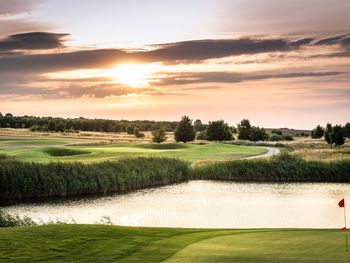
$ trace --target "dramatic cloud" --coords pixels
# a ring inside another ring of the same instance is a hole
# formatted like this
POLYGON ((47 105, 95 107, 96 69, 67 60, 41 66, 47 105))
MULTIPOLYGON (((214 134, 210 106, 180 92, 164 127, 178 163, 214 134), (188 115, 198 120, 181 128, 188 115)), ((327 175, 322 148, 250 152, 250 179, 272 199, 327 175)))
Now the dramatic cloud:
MULTIPOLYGON (((123 50, 115 49, 101 49, 49 54, 17 55, 0 59, 0 71, 7 72, 48 72, 86 68, 108 68, 114 64, 127 61, 150 62, 157 62, 174 63, 178 61, 201 61, 209 59, 260 53, 296 50, 309 43, 313 40, 308 38, 295 41, 291 41, 287 39, 261 39, 243 38, 245 39, 217 40, 206 40, 188 41, 169 44, 158 45, 156 50, 144 51, 127 52, 123 50)), ((0 51, 1 49, 38 48, 50 48, 62 46, 62 38, 67 34, 35 33, 28 33, 11 36, 0 42, 0 51)))
POLYGON ((32 33, 27 33, 11 35, 3 39, 0 39, 0 51, 26 50, 52 49, 62 47, 63 38, 69 34, 59 34, 43 32, 30 32, 32 33))

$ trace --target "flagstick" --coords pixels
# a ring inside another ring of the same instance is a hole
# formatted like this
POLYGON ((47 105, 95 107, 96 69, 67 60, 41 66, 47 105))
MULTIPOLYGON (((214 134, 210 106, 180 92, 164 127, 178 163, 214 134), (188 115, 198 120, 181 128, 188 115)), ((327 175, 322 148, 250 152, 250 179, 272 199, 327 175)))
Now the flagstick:
POLYGON ((348 242, 347 235, 346 220, 346 213, 345 204, 344 206, 344 216, 345 230, 345 234, 346 248, 346 252, 348 252, 348 242))

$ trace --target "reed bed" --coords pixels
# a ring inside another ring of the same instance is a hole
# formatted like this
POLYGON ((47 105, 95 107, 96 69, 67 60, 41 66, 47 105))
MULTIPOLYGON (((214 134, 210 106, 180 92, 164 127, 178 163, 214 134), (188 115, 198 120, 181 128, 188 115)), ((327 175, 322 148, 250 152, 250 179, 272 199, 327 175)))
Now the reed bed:
POLYGON ((205 165, 193 167, 191 171, 191 179, 219 180, 223 180, 241 182, 327 182, 350 183, 350 160, 341 160, 332 162, 312 161, 307 161, 297 157, 285 153, 270 159, 241 160, 213 163, 205 165))
POLYGON ((27 198, 61 197, 77 195, 84 195, 114 193, 121 193, 140 189, 150 187, 165 185, 182 182, 188 180, 189 176, 189 163, 175 159, 159 158, 138 158, 87 164, 77 162, 73 163, 54 162, 48 163, 26 162, 22 162, 14 160, 6 160, 0 161, 0 203, 10 200, 17 201, 27 198))

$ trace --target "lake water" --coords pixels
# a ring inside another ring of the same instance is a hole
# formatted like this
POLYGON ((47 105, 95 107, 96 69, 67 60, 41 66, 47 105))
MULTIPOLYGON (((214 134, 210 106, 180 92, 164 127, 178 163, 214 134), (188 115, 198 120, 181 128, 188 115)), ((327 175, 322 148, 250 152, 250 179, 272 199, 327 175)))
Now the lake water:
POLYGON ((338 207, 337 202, 344 197, 350 202, 350 184, 321 184, 317 183, 297 184, 239 183, 207 181, 192 181, 187 183, 139 191, 130 194, 109 196, 94 198, 87 198, 76 200, 59 201, 36 204, 22 204, 4 207, 6 211, 29 216, 38 221, 46 222, 50 220, 68 220, 72 218, 78 223, 94 223, 100 220, 102 216, 108 216, 115 225, 137 226, 190 227, 227 228, 288 227, 343 228, 343 209, 338 207))

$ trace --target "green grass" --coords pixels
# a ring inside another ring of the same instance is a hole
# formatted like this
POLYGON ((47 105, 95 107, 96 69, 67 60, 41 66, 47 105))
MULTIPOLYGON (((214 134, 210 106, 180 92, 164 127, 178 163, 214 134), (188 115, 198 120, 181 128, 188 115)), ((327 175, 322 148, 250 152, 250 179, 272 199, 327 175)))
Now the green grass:
POLYGON ((7 262, 156 262, 164 261, 173 262, 328 262, 350 262, 350 253, 345 253, 344 242, 344 234, 337 230, 287 229, 253 229, 249 230, 199 229, 155 228, 144 228, 92 225, 48 225, 32 227, 8 228, 0 229, 0 262, 7 262))
POLYGON ((177 158, 192 162, 197 162, 225 160, 233 160, 266 153, 266 149, 261 147, 233 145, 218 143, 200 145, 198 144, 180 144, 176 143, 154 144, 119 144, 98 144, 97 140, 90 145, 86 144, 86 140, 73 139, 69 138, 20 137, 0 136, 0 154, 4 154, 15 157, 17 160, 46 162, 53 161, 71 161, 94 162, 110 160, 116 160, 124 158, 139 157, 158 157, 177 158))

